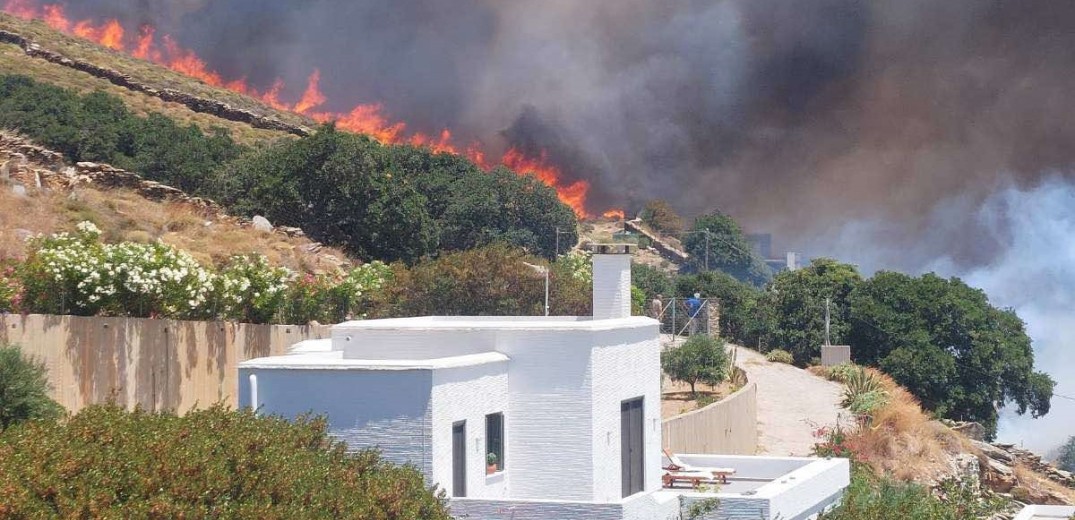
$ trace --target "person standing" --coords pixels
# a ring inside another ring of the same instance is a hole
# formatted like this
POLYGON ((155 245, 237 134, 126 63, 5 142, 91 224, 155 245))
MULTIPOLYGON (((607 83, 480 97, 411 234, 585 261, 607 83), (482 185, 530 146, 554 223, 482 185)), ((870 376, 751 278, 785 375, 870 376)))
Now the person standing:
POLYGON ((700 293, 694 293, 692 297, 688 299, 686 303, 688 312, 689 322, 689 334, 692 335, 696 334, 697 330, 699 312, 701 309, 702 303, 700 297, 700 293))
POLYGON ((663 303, 662 298, 664 297, 660 294, 658 294, 650 301, 650 315, 652 318, 660 320, 661 314, 663 310, 663 303))

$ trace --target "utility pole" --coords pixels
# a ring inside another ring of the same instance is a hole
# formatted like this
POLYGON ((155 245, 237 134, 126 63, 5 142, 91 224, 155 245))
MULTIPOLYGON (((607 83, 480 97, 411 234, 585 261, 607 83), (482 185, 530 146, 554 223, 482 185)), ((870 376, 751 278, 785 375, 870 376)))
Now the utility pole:
POLYGON ((825 346, 830 346, 830 312, 831 298, 826 297, 825 304, 826 304, 825 311, 825 346))
POLYGON ((705 247, 705 259, 704 263, 706 271, 709 271, 709 266, 710 244, 710 233, 708 228, 704 228, 706 244, 705 247))
POLYGON ((556 234, 555 239, 555 253, 554 257, 558 257, 559 255, 559 244, 560 228, 556 226, 555 231, 556 234))

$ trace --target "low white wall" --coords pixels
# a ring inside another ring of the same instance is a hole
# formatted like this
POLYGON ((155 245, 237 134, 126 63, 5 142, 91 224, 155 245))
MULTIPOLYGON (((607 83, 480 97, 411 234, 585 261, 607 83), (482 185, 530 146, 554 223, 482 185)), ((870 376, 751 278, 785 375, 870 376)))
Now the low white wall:
POLYGON ((741 389, 715 403, 699 409, 664 420, 662 424, 662 435, 664 447, 675 453, 699 453, 752 455, 756 453, 758 437, 757 422, 757 390, 756 383, 749 383, 741 389))
POLYGON ((768 457, 696 454, 680 454, 675 455, 687 465, 702 467, 730 467, 736 469, 735 477, 740 478, 765 479, 771 480, 789 474, 818 460, 811 458, 785 457, 768 457))
POLYGON ((1030 505, 1023 509, 1013 520, 1038 520, 1055 519, 1066 520, 1075 514, 1075 507, 1071 506, 1057 506, 1035 505, 1030 505))

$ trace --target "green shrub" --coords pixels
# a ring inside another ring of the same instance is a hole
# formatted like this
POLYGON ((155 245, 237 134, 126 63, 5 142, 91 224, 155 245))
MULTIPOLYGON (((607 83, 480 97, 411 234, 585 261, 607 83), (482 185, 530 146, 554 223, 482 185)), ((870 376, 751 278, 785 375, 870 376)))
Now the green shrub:
POLYGON ((387 464, 373 451, 350 453, 327 437, 324 420, 300 418, 294 422, 274 417, 260 417, 249 411, 230 411, 218 406, 179 417, 166 413, 128 412, 113 406, 92 406, 62 423, 31 422, 5 430, 0 437, 0 518, 276 518, 449 519, 443 494, 427 488, 418 469, 387 464))
POLYGON ((992 500, 981 500, 970 487, 952 480, 942 482, 938 490, 943 500, 924 487, 916 484, 899 482, 889 478, 875 476, 863 465, 853 464, 851 484, 845 492, 841 505, 819 516, 819 520, 888 520, 896 517, 905 520, 972 520, 987 518, 999 509, 1000 502, 992 500))
POLYGON ((870 415, 878 408, 887 403, 889 396, 878 377, 862 368, 858 368, 850 371, 844 382, 845 386, 844 395, 841 405, 857 414, 864 415, 870 415))
POLYGON ((672 380, 688 383, 691 388, 691 394, 697 395, 695 385, 700 382, 710 385, 718 385, 727 378, 729 369, 728 358, 724 342, 717 338, 701 334, 692 336, 680 347, 664 351, 661 356, 662 369, 672 380))
POLYGON ((766 359, 771 362, 777 363, 792 364, 794 361, 792 354, 784 350, 778 349, 770 350, 766 355, 766 359))
POLYGON ((59 418, 63 413, 63 408, 48 396, 49 385, 45 366, 23 357, 18 348, 0 344, 0 431, 24 421, 41 419, 45 420, 59 418))
POLYGON ((852 363, 842 363, 837 365, 827 368, 827 377, 829 380, 845 384, 850 377, 858 368, 852 363))

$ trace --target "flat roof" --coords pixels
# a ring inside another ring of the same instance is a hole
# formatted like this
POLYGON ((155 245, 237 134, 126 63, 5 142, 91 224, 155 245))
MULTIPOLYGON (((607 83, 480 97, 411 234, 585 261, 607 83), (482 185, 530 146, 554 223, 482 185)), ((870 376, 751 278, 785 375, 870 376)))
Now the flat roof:
POLYGON ((648 317, 640 316, 596 320, 591 317, 561 316, 425 316, 421 317, 350 321, 335 325, 332 331, 361 330, 427 330, 432 331, 465 330, 606 330, 628 328, 636 328, 659 325, 658 321, 648 317))
POLYGON ((264 357, 248 360, 240 363, 238 368, 294 370, 432 370, 464 367, 506 362, 511 359, 499 351, 429 359, 349 359, 343 357, 343 351, 332 351, 264 357))

